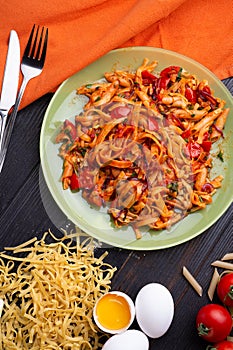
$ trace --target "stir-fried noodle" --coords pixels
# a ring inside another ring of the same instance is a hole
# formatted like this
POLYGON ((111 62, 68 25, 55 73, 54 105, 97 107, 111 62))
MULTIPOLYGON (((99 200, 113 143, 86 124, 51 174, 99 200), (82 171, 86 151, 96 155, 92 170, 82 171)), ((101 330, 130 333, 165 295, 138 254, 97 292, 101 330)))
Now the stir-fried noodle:
POLYGON ((64 189, 81 190, 83 198, 91 204, 99 207, 108 205, 108 211, 117 227, 130 224, 133 228, 137 237, 141 237, 140 228, 146 226, 151 229, 158 230, 170 227, 192 211, 202 209, 212 202, 212 197, 218 187, 221 187, 222 175, 210 180, 210 171, 212 164, 211 148, 213 143, 223 136, 223 130, 229 110, 224 108, 225 102, 213 95, 207 81, 198 81, 197 77, 186 72, 181 67, 173 66, 167 67, 157 76, 152 74, 158 62, 149 63, 147 58, 135 73, 124 71, 116 71, 105 74, 106 82, 90 84, 80 87, 76 92, 90 97, 82 113, 75 118, 75 125, 66 119, 55 142, 62 142, 59 154, 64 160, 64 167, 62 181, 64 189))

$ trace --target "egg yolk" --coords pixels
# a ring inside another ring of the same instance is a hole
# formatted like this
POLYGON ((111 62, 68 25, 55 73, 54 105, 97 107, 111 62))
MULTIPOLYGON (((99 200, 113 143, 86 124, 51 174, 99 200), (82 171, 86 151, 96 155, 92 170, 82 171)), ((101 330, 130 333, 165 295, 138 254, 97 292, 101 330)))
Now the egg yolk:
POLYGON ((129 324, 131 316, 130 312, 130 308, 125 298, 119 295, 115 294, 107 294, 100 299, 97 304, 96 309, 96 315, 100 324, 105 328, 111 330, 117 330, 121 329, 125 327, 129 324))

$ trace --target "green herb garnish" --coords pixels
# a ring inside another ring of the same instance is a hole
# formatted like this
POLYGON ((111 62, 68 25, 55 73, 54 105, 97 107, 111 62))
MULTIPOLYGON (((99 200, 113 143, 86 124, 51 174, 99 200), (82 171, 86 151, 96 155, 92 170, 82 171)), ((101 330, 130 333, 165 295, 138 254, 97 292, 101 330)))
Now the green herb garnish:
POLYGON ((86 88, 90 89, 91 88, 93 84, 89 84, 85 85, 86 88))
POLYGON ((176 182, 170 182, 172 183, 168 184, 167 188, 171 191, 173 192, 177 192, 178 190, 178 183, 176 182))
POLYGON ((224 162, 223 153, 224 152, 220 151, 217 156, 222 162, 224 162))

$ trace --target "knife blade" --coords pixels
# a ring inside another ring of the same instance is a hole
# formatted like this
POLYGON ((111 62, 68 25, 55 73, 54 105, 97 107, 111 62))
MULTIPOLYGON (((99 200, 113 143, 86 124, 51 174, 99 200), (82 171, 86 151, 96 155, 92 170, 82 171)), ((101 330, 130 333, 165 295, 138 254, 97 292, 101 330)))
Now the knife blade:
POLYGON ((4 137, 4 132, 6 125, 8 113, 13 106, 15 102, 18 88, 20 68, 20 48, 19 39, 16 31, 12 30, 11 29, 10 33, 8 49, 2 85, 0 104, 0 154, 2 148, 4 137))

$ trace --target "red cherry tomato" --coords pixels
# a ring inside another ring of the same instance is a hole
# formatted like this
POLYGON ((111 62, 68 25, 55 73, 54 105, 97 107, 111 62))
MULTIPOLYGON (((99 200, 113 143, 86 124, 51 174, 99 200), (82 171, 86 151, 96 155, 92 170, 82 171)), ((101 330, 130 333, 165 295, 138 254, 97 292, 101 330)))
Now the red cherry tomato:
POLYGON ((230 314, 225 307, 217 304, 207 304, 200 309, 197 315, 196 320, 196 326, 199 336, 205 340, 213 343, 218 342, 225 340, 230 333, 232 328, 232 319, 230 314))
POLYGON ((229 341, 225 340, 227 341, 224 341, 217 343, 216 344, 207 346, 206 350, 233 350, 233 342, 229 341))
POLYGON ((223 303, 227 306, 233 306, 233 273, 228 273, 224 275, 223 276, 220 280, 217 286, 217 294, 222 303, 223 303))

